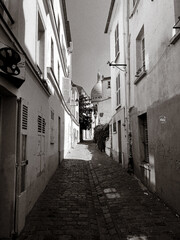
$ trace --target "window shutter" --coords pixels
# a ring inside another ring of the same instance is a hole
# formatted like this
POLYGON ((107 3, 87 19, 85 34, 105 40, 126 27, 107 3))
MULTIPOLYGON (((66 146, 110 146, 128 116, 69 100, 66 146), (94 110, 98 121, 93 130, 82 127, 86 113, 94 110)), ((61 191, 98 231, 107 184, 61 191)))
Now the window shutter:
POLYGON ((38 116, 38 133, 41 133, 42 123, 42 117, 40 116, 38 116))
POLYGON ((38 133, 42 133, 45 134, 45 127, 46 123, 45 122, 45 118, 44 118, 39 115, 38 116, 38 133))
POLYGON ((27 106, 23 104, 22 107, 22 128, 23 130, 27 130, 28 122, 28 107, 27 106))

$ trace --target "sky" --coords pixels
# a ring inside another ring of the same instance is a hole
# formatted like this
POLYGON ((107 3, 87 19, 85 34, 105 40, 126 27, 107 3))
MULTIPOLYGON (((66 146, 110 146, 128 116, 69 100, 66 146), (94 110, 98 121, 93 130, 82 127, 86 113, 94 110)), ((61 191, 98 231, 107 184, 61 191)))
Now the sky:
POLYGON ((106 77, 110 75, 110 68, 107 63, 109 59, 109 35, 104 33, 110 5, 110 0, 66 0, 67 13, 68 19, 70 23, 71 35, 73 44, 72 63, 72 81, 76 84, 82 86, 86 92, 90 95, 92 89, 97 81, 97 73, 99 72, 106 77))

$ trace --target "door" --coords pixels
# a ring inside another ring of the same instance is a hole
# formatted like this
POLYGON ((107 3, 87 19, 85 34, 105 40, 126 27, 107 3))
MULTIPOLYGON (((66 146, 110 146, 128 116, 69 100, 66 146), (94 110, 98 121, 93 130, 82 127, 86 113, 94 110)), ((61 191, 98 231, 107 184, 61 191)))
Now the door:
POLYGON ((121 128, 121 121, 118 121, 118 140, 119 154, 119 163, 122 163, 122 143, 121 128))
POLYGON ((0 199, 0 239, 10 239, 11 234, 14 230, 14 202, 15 190, 16 168, 16 163, 15 165, 16 157, 16 123, 17 125, 16 118, 17 107, 16 104, 16 97, 6 90, 0 87, 0 192, 1 190, 0 199))
POLYGON ((25 100, 20 98, 18 101, 18 106, 17 127, 17 163, 16 161, 17 167, 17 171, 16 192, 16 221, 15 228, 17 233, 20 233, 23 228, 25 224, 26 210, 26 178, 28 161, 27 156, 27 151, 28 131, 28 112, 29 112, 28 108, 28 104, 25 100))

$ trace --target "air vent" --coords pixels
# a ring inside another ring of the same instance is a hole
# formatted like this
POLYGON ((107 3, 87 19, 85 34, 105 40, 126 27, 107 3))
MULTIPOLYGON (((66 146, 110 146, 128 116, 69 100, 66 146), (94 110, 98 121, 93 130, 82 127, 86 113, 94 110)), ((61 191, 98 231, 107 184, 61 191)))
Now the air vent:
POLYGON ((28 118, 28 107, 25 105, 23 105, 22 108, 22 129, 27 130, 28 118))

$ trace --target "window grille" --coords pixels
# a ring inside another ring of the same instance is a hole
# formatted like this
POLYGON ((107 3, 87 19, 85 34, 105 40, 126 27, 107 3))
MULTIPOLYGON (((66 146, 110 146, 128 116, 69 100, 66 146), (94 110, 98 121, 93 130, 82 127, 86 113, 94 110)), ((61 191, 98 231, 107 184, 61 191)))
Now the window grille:
POLYGON ((146 113, 140 116, 139 117, 139 124, 140 130, 141 142, 143 146, 143 161, 148 163, 149 161, 149 155, 148 140, 148 130, 147 119, 147 115, 146 113))
POLYGON ((54 72, 54 44, 52 38, 51 40, 51 67, 54 72))

